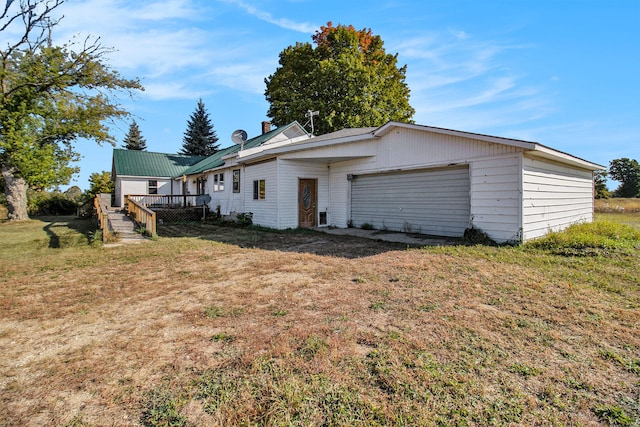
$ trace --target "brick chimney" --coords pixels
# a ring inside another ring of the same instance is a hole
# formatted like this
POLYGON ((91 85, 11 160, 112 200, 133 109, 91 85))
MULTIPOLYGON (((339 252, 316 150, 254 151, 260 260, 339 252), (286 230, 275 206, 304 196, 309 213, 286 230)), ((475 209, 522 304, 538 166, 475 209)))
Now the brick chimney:
POLYGON ((267 121, 262 121, 262 133, 263 135, 271 131, 271 122, 267 121))

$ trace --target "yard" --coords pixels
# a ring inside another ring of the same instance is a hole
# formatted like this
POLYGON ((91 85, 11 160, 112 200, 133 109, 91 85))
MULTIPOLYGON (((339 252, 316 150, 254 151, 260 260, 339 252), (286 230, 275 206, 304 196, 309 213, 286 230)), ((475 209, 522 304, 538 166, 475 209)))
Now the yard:
MULTIPOLYGON (((309 232, 227 228, 198 223, 161 227, 159 239, 141 244, 107 247, 88 243, 87 222, 65 218, 43 218, 20 224, 0 223, 0 348, 0 422, 1 426, 256 425, 638 425, 640 412, 640 237, 627 229, 628 240, 599 243, 590 234, 582 245, 564 245, 561 238, 548 245, 515 247, 467 246, 412 248, 396 244, 309 232)), ((600 215, 611 222, 623 222, 640 231, 639 213, 600 215)), ((568 240, 583 238, 577 232, 568 240)))

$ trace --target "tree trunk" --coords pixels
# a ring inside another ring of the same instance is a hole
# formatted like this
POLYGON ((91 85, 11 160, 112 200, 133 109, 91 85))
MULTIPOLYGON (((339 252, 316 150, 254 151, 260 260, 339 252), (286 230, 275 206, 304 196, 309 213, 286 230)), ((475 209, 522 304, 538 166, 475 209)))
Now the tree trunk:
POLYGON ((28 187, 24 178, 14 176, 15 169, 13 168, 2 166, 2 173, 5 183, 5 190, 8 213, 8 219, 11 221, 29 220, 27 209, 27 191, 28 187))

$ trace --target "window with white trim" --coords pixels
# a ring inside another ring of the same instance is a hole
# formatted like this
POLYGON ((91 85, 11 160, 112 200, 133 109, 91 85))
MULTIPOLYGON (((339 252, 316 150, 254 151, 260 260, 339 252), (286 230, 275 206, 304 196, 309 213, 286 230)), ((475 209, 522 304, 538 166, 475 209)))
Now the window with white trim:
POLYGON ((240 193, 240 169, 236 169, 232 171, 232 181, 233 193, 240 193))
POLYGON ((260 179, 262 180, 254 180, 253 183, 253 199, 256 200, 264 200, 266 197, 266 183, 264 179, 260 179))
POLYGON ((224 173, 220 173, 218 174, 214 174, 214 187, 213 185, 214 192, 223 191, 224 191, 224 173))

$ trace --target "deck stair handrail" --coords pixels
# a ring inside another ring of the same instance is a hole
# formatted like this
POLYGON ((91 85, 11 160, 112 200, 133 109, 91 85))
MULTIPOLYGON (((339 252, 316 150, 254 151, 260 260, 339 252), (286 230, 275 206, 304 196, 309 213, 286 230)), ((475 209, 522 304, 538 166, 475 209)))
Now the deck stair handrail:
POLYGON ((145 205, 143 201, 136 200, 137 196, 125 196, 128 216, 139 225, 144 227, 147 233, 148 233, 153 237, 157 236, 156 217, 156 213, 145 205))
POLYGON ((202 200, 203 196, 197 195, 176 195, 154 194, 148 194, 144 195, 127 195, 128 200, 132 200, 143 206, 154 209, 170 209, 190 207, 200 206, 205 204, 202 200))
POLYGON ((102 238, 103 242, 108 240, 110 235, 109 222, 109 210, 111 194, 97 194, 94 199, 94 205, 98 218, 98 223, 99 227, 102 232, 102 238))

